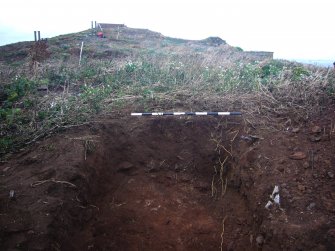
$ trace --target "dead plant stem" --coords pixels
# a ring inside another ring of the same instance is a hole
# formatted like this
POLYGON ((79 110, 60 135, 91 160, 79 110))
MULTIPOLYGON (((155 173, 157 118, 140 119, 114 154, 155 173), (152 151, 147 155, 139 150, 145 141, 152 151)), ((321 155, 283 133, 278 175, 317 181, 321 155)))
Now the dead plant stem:
POLYGON ((224 238, 223 240, 225 228, 225 221, 227 217, 226 215, 223 219, 222 224, 221 240, 220 250, 223 251, 223 246, 224 238))
POLYGON ((74 184, 70 182, 66 181, 57 180, 53 179, 47 179, 49 180, 44 180, 33 182, 31 185, 31 187, 36 187, 38 186, 46 183, 49 182, 64 184, 68 185, 73 188, 74 188, 78 187, 74 184))

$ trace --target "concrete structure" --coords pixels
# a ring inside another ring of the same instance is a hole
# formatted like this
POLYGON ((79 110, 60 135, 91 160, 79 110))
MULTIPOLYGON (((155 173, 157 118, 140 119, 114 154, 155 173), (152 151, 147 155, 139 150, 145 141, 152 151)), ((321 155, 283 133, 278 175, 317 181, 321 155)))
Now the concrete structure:
POLYGON ((117 28, 121 27, 120 28, 126 27, 126 25, 124 24, 115 24, 103 23, 99 23, 102 29, 117 28))
POLYGON ((244 54, 246 58, 258 61, 267 60, 272 60, 273 58, 273 52, 261 51, 244 51, 243 54, 244 54))

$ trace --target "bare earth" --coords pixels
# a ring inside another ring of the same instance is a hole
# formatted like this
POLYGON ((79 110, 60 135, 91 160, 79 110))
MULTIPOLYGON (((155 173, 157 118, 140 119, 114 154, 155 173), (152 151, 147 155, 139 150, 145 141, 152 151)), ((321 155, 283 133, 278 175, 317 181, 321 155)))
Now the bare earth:
POLYGON ((1 183, 0 190, 0 250, 7 250, 320 250, 335 250, 335 189, 334 127, 335 111, 331 109, 308 121, 305 125, 296 127, 289 125, 285 130, 265 129, 255 124, 251 125, 240 117, 229 118, 209 117, 150 117, 132 118, 126 112, 120 117, 113 116, 90 124, 72 128, 36 143, 31 147, 11 156, 9 160, 0 164, 1 183), (275 185, 279 186, 280 206, 264 208, 275 185), (250 135, 258 137, 248 141, 250 135), (225 158, 228 160, 224 165, 220 164, 225 158))

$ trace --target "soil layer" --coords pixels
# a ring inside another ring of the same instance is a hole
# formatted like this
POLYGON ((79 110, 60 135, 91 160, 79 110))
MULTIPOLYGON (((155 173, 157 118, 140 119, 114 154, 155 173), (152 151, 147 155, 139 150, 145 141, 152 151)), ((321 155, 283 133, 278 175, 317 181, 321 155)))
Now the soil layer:
POLYGON ((289 125, 283 130, 261 127, 256 124, 245 124, 243 118, 196 117, 132 118, 112 118, 79 127, 74 127, 38 142, 34 146, 12 155, 7 161, 1 163, 0 210, 0 250, 310 250, 335 250, 335 233, 334 212, 335 208, 334 177, 335 171, 333 113, 326 118, 316 118, 302 126, 289 125), (279 187, 280 205, 264 208, 275 186, 279 187))

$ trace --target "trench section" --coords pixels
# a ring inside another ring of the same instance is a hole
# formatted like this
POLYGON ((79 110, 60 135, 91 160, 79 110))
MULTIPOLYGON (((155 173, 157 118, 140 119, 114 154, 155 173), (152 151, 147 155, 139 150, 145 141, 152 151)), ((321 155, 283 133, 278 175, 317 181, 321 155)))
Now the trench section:
POLYGON ((68 238, 63 243, 62 249, 68 250, 217 250, 242 249, 246 247, 252 248, 250 241, 253 231, 253 220, 244 199, 239 193, 239 181, 234 172, 234 153, 238 145, 239 119, 205 118, 168 118, 140 118, 127 123, 121 122, 102 125, 101 132, 101 140, 83 164, 84 168, 95 172, 90 181, 90 190, 77 199, 85 201, 85 205, 79 213, 85 216, 79 226, 69 230, 68 238))

